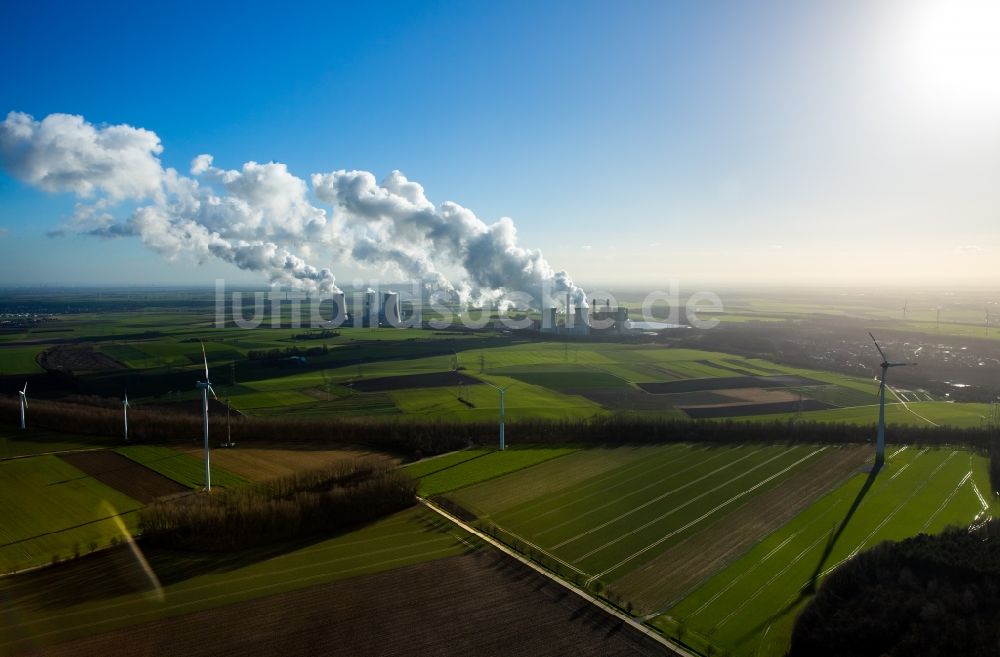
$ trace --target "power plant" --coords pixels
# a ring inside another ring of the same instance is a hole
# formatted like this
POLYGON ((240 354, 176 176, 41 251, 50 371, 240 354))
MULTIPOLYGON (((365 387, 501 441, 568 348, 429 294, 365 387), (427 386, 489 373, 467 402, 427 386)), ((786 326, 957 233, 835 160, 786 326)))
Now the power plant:
POLYGON ((399 305, 399 297, 398 293, 392 292, 387 292, 382 295, 382 299, 378 315, 378 325, 385 327, 397 327, 401 325, 401 319, 399 305))
POLYGON ((592 299, 589 307, 573 307, 567 294, 564 318, 561 326, 557 320, 557 307, 542 308, 541 319, 538 329, 542 334, 582 337, 593 335, 624 335, 629 333, 628 308, 610 304, 610 299, 605 299, 602 305, 596 298, 592 299))

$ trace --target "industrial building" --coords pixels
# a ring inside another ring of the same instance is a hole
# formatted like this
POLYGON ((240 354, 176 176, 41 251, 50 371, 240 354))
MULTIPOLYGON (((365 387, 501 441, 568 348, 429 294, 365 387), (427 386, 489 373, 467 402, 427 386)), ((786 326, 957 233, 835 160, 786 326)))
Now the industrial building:
POLYGON ((589 307, 573 307, 567 294, 565 312, 561 325, 557 319, 557 308, 553 307, 542 308, 539 332, 543 334, 579 337, 594 335, 623 335, 629 332, 628 309, 624 307, 612 306, 609 299, 600 304, 597 299, 593 299, 589 307))
POLYGON ((378 325, 385 327, 399 327, 401 324, 401 318, 399 304, 399 297, 398 293, 392 292, 387 292, 382 295, 382 299, 378 315, 378 325))

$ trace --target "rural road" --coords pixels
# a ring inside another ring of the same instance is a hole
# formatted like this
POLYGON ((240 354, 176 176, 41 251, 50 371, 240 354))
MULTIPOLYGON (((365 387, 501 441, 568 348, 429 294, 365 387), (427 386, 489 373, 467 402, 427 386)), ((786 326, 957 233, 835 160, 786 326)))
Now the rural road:
POLYGON ((557 577, 514 551, 502 543, 481 532, 429 501, 418 496, 418 501, 426 507, 512 558, 513 558, 607 613, 626 623, 634 629, 665 647, 678 657, 699 657, 699 656, 670 641, 650 628, 601 600, 557 577))

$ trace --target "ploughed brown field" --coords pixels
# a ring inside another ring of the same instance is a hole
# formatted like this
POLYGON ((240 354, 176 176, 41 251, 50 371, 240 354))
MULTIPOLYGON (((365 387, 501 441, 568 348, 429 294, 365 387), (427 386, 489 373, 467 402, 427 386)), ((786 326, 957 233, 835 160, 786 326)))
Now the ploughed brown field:
POLYGON ((127 366, 102 352, 94 351, 92 347, 86 346, 60 345, 44 351, 38 356, 38 363, 47 370, 84 371, 113 370, 126 369, 127 366))
POLYGON ((100 450, 61 454, 60 458, 97 480, 142 503, 147 503, 164 496, 190 492, 186 487, 113 451, 107 450, 100 450))
POLYGON ((870 448, 864 445, 849 445, 826 450, 820 457, 778 484, 751 498, 744 504, 617 581, 614 586, 635 603, 641 613, 646 614, 672 606, 712 575, 737 559, 812 503, 848 478, 865 464, 870 454, 870 448))
POLYGON ((227 607, 162 620, 46 648, 44 655, 55 657, 175 656, 184 657, 207 655, 310 657, 314 655, 375 656, 543 656, 562 657, 666 655, 671 654, 661 645, 523 565, 496 552, 486 550, 232 605, 227 607))

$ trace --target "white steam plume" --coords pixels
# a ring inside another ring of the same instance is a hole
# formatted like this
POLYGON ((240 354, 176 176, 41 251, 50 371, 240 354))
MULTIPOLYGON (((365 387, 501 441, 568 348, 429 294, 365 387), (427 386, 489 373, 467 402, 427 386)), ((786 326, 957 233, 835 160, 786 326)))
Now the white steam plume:
POLYGON ((467 209, 448 201, 436 207, 425 195, 423 187, 395 171, 379 184, 371 172, 342 170, 311 176, 314 197, 334 207, 332 216, 311 202, 309 184, 289 172, 285 164, 248 162, 236 171, 216 168, 211 155, 203 154, 192 159, 188 176, 162 166, 159 157, 163 149, 156 133, 125 125, 96 126, 75 115, 52 114, 39 121, 26 114, 12 111, 0 125, 0 164, 15 177, 48 192, 73 192, 79 199, 72 221, 50 234, 72 232, 107 237, 136 236, 149 248, 171 259, 186 255, 200 262, 215 258, 267 276, 271 283, 327 292, 338 291, 332 270, 310 264, 309 260, 343 261, 349 258, 362 265, 386 268, 420 279, 427 286, 456 292, 463 301, 503 300, 512 291, 526 292, 543 305, 559 304, 568 293, 576 304, 585 306, 585 296, 565 271, 554 271, 539 251, 519 247, 514 223, 507 217, 488 225, 467 209), (122 218, 116 218, 112 210, 127 201, 131 210, 122 218), (460 280, 450 281, 441 268, 462 272, 460 280))

